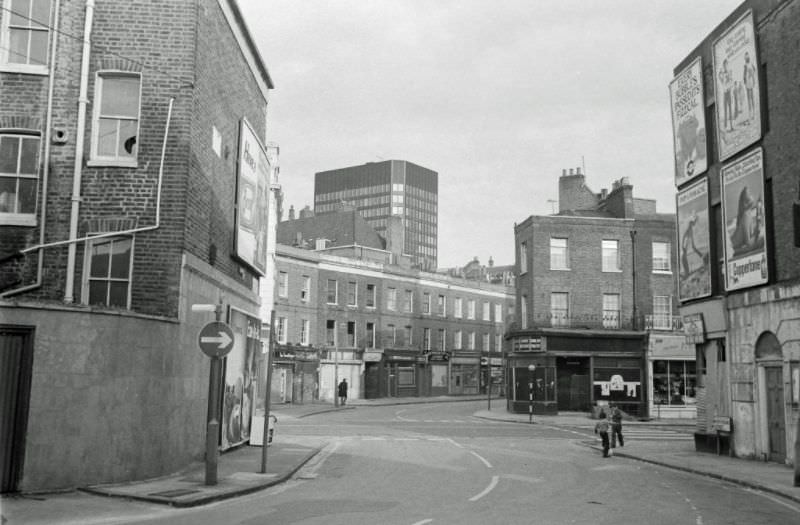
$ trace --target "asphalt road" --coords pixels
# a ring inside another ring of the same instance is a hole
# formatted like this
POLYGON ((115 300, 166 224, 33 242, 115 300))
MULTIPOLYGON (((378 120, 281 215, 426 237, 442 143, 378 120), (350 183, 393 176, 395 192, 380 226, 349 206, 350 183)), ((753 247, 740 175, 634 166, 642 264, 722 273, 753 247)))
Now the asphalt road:
MULTIPOLYGON (((347 525, 358 524, 615 524, 779 524, 800 523, 800 508, 795 504, 719 481, 617 457, 606 459, 585 444, 591 437, 589 428, 503 423, 474 418, 470 415, 486 405, 477 402, 375 407, 366 407, 296 419, 281 419, 280 438, 303 444, 324 444, 323 452, 302 468, 292 480, 262 492, 198 508, 176 509, 131 502, 118 503, 113 513, 97 513, 89 523, 108 523, 104 517, 115 523, 224 524, 258 525, 263 524, 347 525)), ((86 504, 88 495, 74 496, 76 505, 86 504)))

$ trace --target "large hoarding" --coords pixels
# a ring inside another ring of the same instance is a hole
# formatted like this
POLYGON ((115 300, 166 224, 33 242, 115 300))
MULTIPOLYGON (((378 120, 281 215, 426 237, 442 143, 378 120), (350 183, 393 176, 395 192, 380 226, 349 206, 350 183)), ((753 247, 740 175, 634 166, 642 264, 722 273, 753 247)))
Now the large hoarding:
POLYGON ((763 154, 762 148, 758 148, 739 159, 723 167, 721 171, 721 187, 725 250, 726 290, 734 290, 763 284, 768 281, 767 253, 765 237, 764 190, 763 154))
POLYGON ((249 440, 256 401, 255 397, 257 389, 257 366, 258 358, 261 353, 261 341, 260 337, 261 325, 259 319, 231 307, 229 324, 234 334, 233 348, 225 358, 224 385, 221 433, 221 446, 223 450, 245 442, 249 440))
POLYGON ((708 182, 705 178, 679 192, 677 196, 677 216, 679 240, 679 295, 681 302, 711 295, 710 233, 709 217, 708 182))
POLYGON ((759 70, 757 58, 753 16, 750 10, 713 43, 715 98, 719 159, 724 160, 756 142, 761 138, 761 116, 759 70))
POLYGON ((268 213, 270 174, 270 164, 264 147, 245 118, 241 120, 240 135, 235 223, 235 244, 234 251, 237 257, 257 272, 264 276, 266 270, 268 231, 268 213))
POLYGON ((707 152, 705 111, 702 62, 699 57, 677 75, 670 84, 675 163, 675 186, 680 186, 697 176, 705 172, 707 168, 707 152))

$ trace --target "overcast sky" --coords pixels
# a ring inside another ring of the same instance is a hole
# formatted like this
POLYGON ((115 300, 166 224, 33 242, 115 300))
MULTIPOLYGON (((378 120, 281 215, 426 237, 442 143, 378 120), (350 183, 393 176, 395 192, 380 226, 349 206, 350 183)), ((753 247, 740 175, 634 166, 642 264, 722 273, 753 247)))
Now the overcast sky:
POLYGON ((439 173, 439 267, 461 266, 477 255, 484 264, 491 255, 497 265, 513 263, 513 225, 532 215, 551 214, 562 168, 585 166, 587 185, 596 193, 624 175, 630 178, 636 198, 656 198, 659 212, 675 212, 669 86, 673 68, 739 4, 741 0, 589 0, 453 1, 409 0, 380 1, 238 0, 275 84, 269 106, 267 139, 280 145, 281 182, 285 195, 285 208, 312 205, 314 172, 391 159, 407 160, 439 173))

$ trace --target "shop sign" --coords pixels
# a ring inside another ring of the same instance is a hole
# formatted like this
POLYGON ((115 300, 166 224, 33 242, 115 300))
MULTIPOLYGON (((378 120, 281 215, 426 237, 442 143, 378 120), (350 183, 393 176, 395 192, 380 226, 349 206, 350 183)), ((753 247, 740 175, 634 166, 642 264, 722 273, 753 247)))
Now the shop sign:
POLYGON ((417 358, 417 356, 394 355, 388 355, 387 358, 388 360, 395 361, 411 362, 415 362, 417 358))
POLYGON ((690 344, 701 344, 705 342, 705 330, 703 316, 702 312, 683 316, 683 323, 686 342, 690 344))
POLYGON ((490 365, 495 366, 502 366, 503 364, 503 359, 499 357, 491 357, 493 358, 489 358, 489 361, 490 365))
POLYGON ((451 358, 449 352, 430 352, 429 357, 430 361, 447 361, 451 358))
POLYGON ((382 358, 382 352, 364 352, 363 357, 363 361, 366 362, 380 362, 382 358))
POLYGON ((541 337, 530 337, 526 338, 522 338, 514 339, 513 344, 513 350, 516 352, 537 352, 542 351, 542 342, 541 337))

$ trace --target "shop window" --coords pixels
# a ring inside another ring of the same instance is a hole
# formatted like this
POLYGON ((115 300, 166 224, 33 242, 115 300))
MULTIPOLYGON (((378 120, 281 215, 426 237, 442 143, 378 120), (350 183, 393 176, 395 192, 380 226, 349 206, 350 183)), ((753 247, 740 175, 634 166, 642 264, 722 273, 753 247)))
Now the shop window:
POLYGON ((415 386, 415 368, 412 366, 398 366, 397 370, 398 378, 398 387, 411 387, 415 386))
POLYGON ((36 226, 36 217, 35 219, 38 184, 40 139, 39 135, 29 134, 22 134, 0 133, 0 225, 36 226))
POLYGON ((696 398, 696 365, 695 361, 671 360, 653 360, 653 403, 657 405, 682 406, 695 404, 696 398))
POLYGON ((51 0, 1 0, 0 5, 3 12, 0 33, 0 70, 4 71, 35 74, 47 74, 48 48, 51 5, 51 0))
POLYGON ((98 72, 95 84, 94 110, 92 124, 92 136, 90 165, 136 166, 138 142, 140 107, 141 76, 135 73, 107 72, 98 72))
POLYGON ((113 237, 89 241, 86 253, 84 289, 84 299, 87 304, 113 307, 130 308, 130 293, 132 266, 133 244, 133 237, 113 237))
POLYGON ((516 401, 529 401, 530 387, 532 384, 533 402, 554 402, 556 399, 556 388, 555 384, 556 372, 555 367, 547 366, 537 366, 532 375, 527 366, 513 368, 515 389, 514 393, 516 401))

